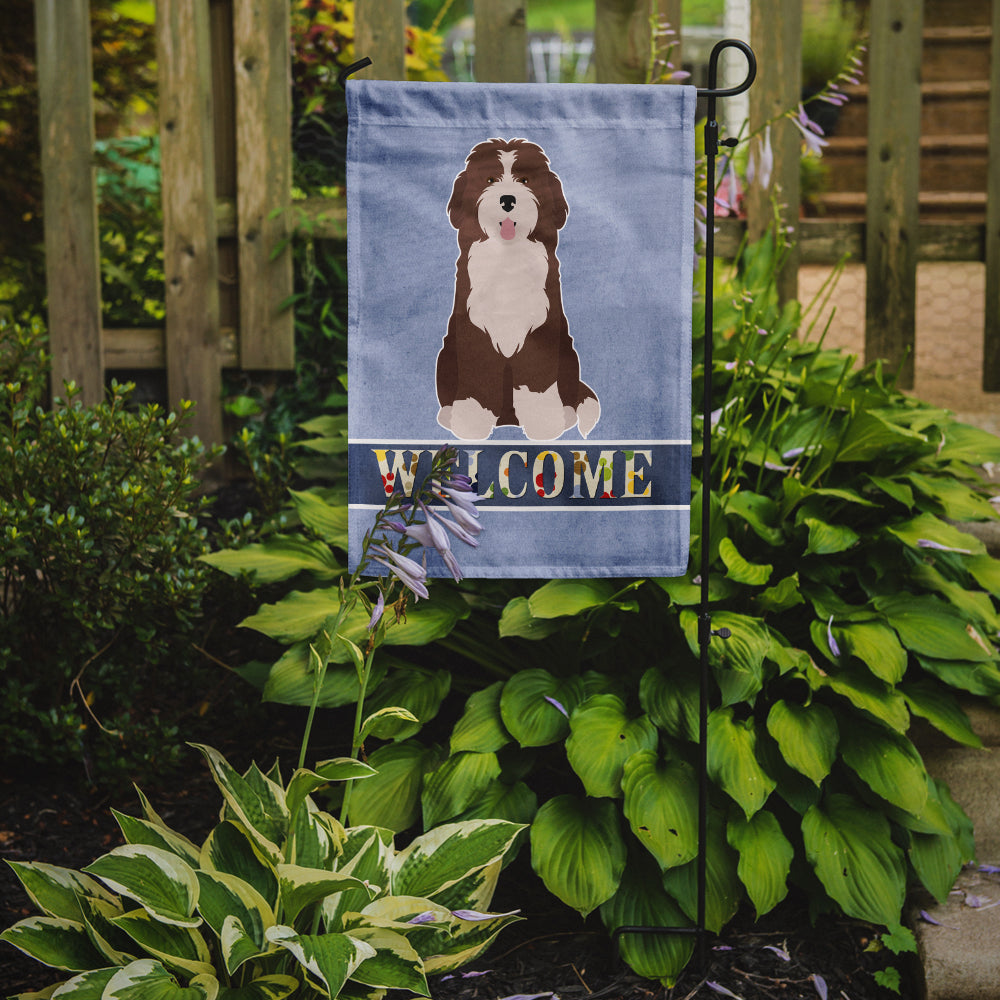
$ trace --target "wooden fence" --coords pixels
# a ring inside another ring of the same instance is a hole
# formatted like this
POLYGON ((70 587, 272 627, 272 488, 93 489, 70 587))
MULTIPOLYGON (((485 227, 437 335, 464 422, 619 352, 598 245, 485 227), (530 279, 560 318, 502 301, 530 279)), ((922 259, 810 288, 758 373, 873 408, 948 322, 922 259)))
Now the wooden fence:
MULTIPOLYGON (((291 201, 289 0, 156 0, 166 288, 165 329, 102 330, 94 173, 88 0, 36 0, 50 329, 54 387, 75 379, 86 402, 101 398, 107 369, 166 369, 169 401, 187 398, 198 402, 195 431, 204 441, 222 441, 221 370, 279 371, 293 367, 293 316, 281 306, 292 292, 291 254, 286 247, 295 216, 308 218, 313 236, 342 239, 344 202, 311 200, 288 212, 291 201)), ((918 212, 920 69, 923 0, 871 0, 867 212, 865 222, 785 218, 797 231, 797 244, 781 278, 783 295, 794 296, 799 263, 835 262, 847 253, 867 266, 866 355, 898 363, 914 345, 917 260, 986 261, 984 389, 1000 391, 1000 141, 1000 0, 993 0, 987 215, 985 224, 920 222, 918 212)), ((802 0, 753 0, 751 33, 760 71, 750 94, 751 128, 799 102, 802 0)), ((650 7, 676 26, 681 23, 681 0, 595 0, 594 60, 598 82, 640 82, 645 78, 650 7)), ((479 81, 523 81, 526 74, 526 0, 474 0, 476 72, 479 81)), ((720 255, 732 254, 745 228, 757 236, 772 218, 771 197, 795 207, 799 202, 799 136, 792 126, 774 130, 775 170, 768 189, 749 191, 746 222, 725 220, 716 245, 720 255)), ((367 75, 396 80, 404 77, 405 0, 356 0, 356 51, 374 59, 367 75)), ((912 384, 912 352, 903 382, 912 384)))

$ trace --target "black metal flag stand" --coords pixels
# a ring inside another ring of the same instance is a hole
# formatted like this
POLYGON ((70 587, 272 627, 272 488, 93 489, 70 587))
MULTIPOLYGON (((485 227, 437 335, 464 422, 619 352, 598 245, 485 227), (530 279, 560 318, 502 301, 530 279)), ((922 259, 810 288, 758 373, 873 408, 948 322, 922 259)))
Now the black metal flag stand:
POLYGON ((706 926, 708 778, 707 771, 707 724, 710 674, 709 665, 709 647, 713 636, 725 639, 731 634, 727 628, 712 629, 709 607, 710 531, 711 511, 709 487, 711 472, 711 440, 714 256, 715 204, 715 168, 720 146, 734 147, 739 141, 732 137, 720 140, 716 111, 716 98, 735 96, 748 90, 756 76, 756 58, 749 45, 741 40, 723 39, 715 45, 710 55, 707 88, 698 90, 698 96, 707 98, 707 119, 704 128, 704 141, 707 169, 705 254, 706 260, 704 340, 704 368, 702 474, 702 501, 700 579, 700 605, 698 619, 698 634, 700 658, 699 733, 699 776, 697 884, 697 918, 695 927, 665 927, 646 925, 621 926, 613 932, 616 943, 622 934, 693 934, 697 936, 698 963, 702 972, 706 967, 706 926), (727 48, 736 48, 744 53, 749 67, 746 77, 736 88, 717 88, 718 63, 720 55, 727 48))
MULTIPOLYGON (((709 667, 709 648, 712 637, 728 638, 729 629, 712 630, 709 606, 709 581, 711 504, 708 486, 711 473, 711 430, 715 200, 716 158, 722 146, 733 147, 739 141, 735 138, 719 139, 719 125, 716 119, 717 98, 735 96, 748 90, 756 76, 756 58, 748 43, 734 39, 723 39, 715 45, 709 59, 707 88, 698 90, 698 96, 707 98, 707 119, 704 128, 704 140, 707 169, 705 253, 706 257, 704 344, 704 385, 703 408, 701 558, 700 563, 700 605, 698 619, 698 636, 700 653, 698 850, 697 865, 697 918, 695 927, 668 927, 637 925, 621 926, 614 931, 613 939, 617 944, 622 934, 693 934, 697 936, 698 963, 703 971, 706 966, 706 926, 708 778, 707 771, 707 724, 710 674, 709 667), (744 82, 733 88, 717 88, 718 64, 722 52, 728 48, 735 48, 743 52, 749 65, 744 82)), ((365 57, 339 71, 338 82, 343 89, 349 76, 372 63, 365 57)))

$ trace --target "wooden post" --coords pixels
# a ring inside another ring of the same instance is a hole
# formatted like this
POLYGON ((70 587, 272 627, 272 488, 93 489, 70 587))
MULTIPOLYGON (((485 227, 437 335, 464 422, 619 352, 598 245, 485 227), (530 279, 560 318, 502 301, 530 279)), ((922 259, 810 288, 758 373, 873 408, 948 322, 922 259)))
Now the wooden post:
POLYGON ((366 55, 373 60, 373 65, 355 74, 359 77, 387 80, 402 80, 406 79, 405 58, 405 0, 363 0, 355 5, 355 57, 359 59, 366 55))
POLYGON ((867 167, 866 258, 867 278, 865 360, 885 359, 893 370, 900 369, 899 387, 913 387, 915 363, 916 275, 918 237, 922 30, 923 3, 912 0, 872 0, 870 11, 869 110, 867 167))
POLYGON ((286 0, 246 0, 234 4, 234 62, 236 87, 237 213, 240 289, 239 342, 241 368, 250 369, 294 369, 294 313, 282 305, 294 291, 289 217, 286 209, 290 206, 292 162, 289 122, 291 114, 290 33, 290 7, 286 0), (284 248, 275 257, 275 249, 284 242, 284 248))
POLYGON ((474 7, 475 33, 475 51, 474 74, 477 82, 524 82, 527 78, 526 24, 524 0, 475 0, 474 7))
MULTIPOLYGON (((757 0, 751 7, 751 39, 759 69, 755 84, 749 91, 750 131, 755 132, 767 122, 798 106, 801 99, 801 63, 802 7, 800 0, 757 0)), ((758 178, 747 193, 748 236, 752 241, 761 238, 775 219, 774 203, 779 205, 779 226, 793 229, 791 236, 793 243, 776 280, 780 301, 796 299, 798 292, 799 245, 800 165, 802 136, 793 123, 780 117, 771 127, 771 140, 774 158, 774 167, 767 189, 761 186, 758 178)), ((727 132, 734 135, 741 123, 730 122, 727 132)))
POLYGON ((166 281, 166 341, 168 397, 171 404, 187 398, 197 404, 191 431, 209 444, 223 440, 220 380, 218 266, 208 0, 159 0, 156 24, 159 83, 162 192, 164 223, 164 265, 166 281))
POLYGON ((650 20, 655 0, 595 0, 594 59, 597 83, 646 83, 651 45, 651 31, 650 20))
POLYGON ((51 384, 53 395, 63 396, 63 381, 75 381, 80 388, 80 399, 86 405, 96 404, 103 398, 104 390, 96 184, 93 154, 95 137, 93 124, 91 38, 88 0, 35 0, 42 167, 44 186, 44 221, 50 351, 52 356, 51 384))
POLYGON ((994 0, 992 11, 991 73, 989 119, 986 236, 985 255, 986 265, 985 320, 983 362, 983 390, 990 392, 1000 391, 1000 0, 994 0))

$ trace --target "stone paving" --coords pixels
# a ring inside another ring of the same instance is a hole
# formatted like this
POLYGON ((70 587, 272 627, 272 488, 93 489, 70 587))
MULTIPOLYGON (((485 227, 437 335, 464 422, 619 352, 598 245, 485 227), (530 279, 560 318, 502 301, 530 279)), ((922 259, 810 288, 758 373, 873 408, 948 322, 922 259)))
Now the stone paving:
MULTIPOLYGON (((917 327, 915 357, 915 383, 913 395, 929 403, 950 409, 961 419, 1000 434, 1000 393, 983 393, 981 385, 982 348, 985 307, 985 264, 973 262, 928 262, 917 265, 917 327)), ((812 336, 819 335, 831 310, 833 315, 826 343, 864 357, 865 265, 848 263, 812 336)), ((831 272, 831 267, 803 266, 799 274, 799 299, 805 305, 812 301, 831 272)))

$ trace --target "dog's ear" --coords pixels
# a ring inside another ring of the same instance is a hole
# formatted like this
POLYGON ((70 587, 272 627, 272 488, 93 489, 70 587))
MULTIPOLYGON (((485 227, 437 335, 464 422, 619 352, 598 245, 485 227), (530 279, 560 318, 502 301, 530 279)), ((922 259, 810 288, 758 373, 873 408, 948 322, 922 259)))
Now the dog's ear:
POLYGON ((463 205, 467 180, 467 170, 463 170, 455 179, 452 194, 447 206, 447 212, 452 226, 457 230, 461 228, 463 217, 463 205))
POLYGON ((547 198, 549 209, 548 213, 555 230, 561 229, 566 223, 569 211, 569 207, 564 194, 560 179, 556 173, 550 171, 547 178, 548 191, 547 198))

